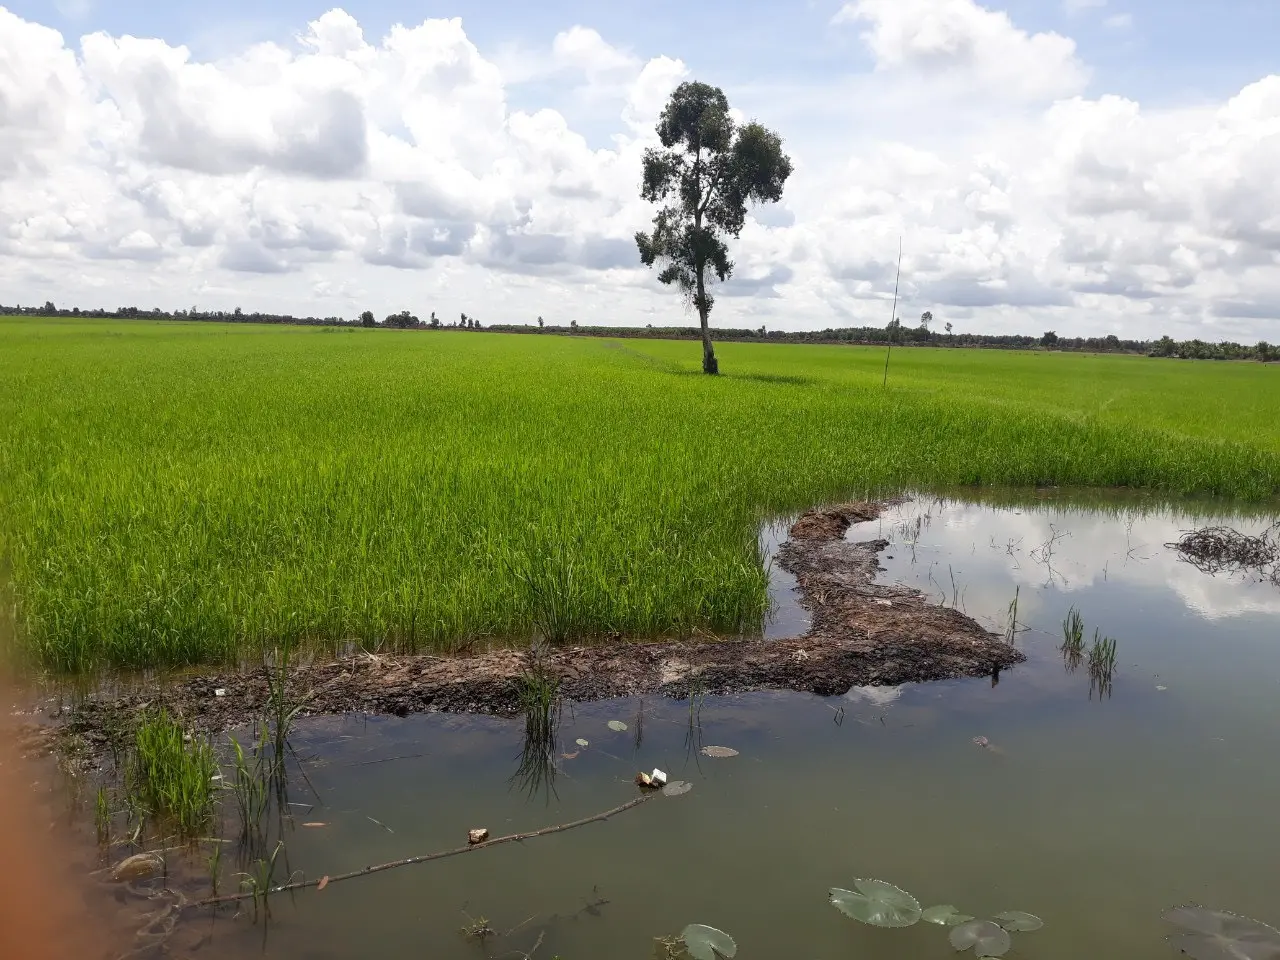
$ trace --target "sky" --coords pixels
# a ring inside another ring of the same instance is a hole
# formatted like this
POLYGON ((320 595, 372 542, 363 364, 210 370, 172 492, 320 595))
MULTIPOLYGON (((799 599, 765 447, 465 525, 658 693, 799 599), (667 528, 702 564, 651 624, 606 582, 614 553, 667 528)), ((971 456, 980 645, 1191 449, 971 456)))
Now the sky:
POLYGON ((695 322, 681 298, 640 265, 633 237, 655 213, 639 196, 641 159, 664 101, 682 80, 722 86, 740 120, 756 119, 780 133, 795 167, 780 203, 755 209, 732 247, 734 278, 717 288, 712 326, 802 330, 889 322, 900 241, 902 246, 900 314, 908 323, 925 311, 957 331, 1280 341, 1280 3, 1267 0, 939 0, 654 0, 644 3, 352 0, 342 7, 292 0, 160 4, 131 0, 6 0, 0 8, 0 303, 248 310, 323 316, 408 311, 491 323, 676 324, 695 322))

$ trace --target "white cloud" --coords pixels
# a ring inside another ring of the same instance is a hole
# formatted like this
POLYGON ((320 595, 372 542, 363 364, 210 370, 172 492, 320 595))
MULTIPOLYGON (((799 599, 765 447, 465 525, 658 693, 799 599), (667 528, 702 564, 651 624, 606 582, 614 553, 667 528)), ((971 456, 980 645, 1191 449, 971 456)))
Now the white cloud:
MULTIPOLYGON (((587 25, 571 26, 525 57, 497 62, 474 46, 459 19, 431 20, 371 38, 350 14, 333 9, 304 27, 294 43, 245 45, 226 58, 204 61, 162 40, 92 34, 76 43, 0 8, 0 287, 23 302, 191 304, 351 316, 362 309, 474 314, 489 322, 547 317, 633 323, 680 321, 681 302, 638 265, 632 236, 653 214, 638 196, 641 156, 671 89, 697 75, 679 59, 619 50, 587 25), (570 121, 584 96, 605 134, 570 121), (553 87, 559 110, 529 98, 553 87)), ((818 86, 759 95, 728 89, 736 104, 784 133, 796 167, 782 204, 754 214, 733 250, 738 273, 718 301, 715 323, 779 328, 886 322, 899 236, 904 240, 902 311, 973 329, 1278 339, 1270 324, 1280 312, 1280 77, 1261 78, 1224 103, 1155 110, 1118 96, 1084 96, 1087 71, 1069 38, 1020 29, 1008 16, 966 0, 856 0, 841 15, 859 25, 877 68, 818 86)))
POLYGON ((867 24, 862 36, 875 57, 878 70, 911 70, 952 86, 957 83, 988 95, 1036 100, 1071 94, 1083 89, 1089 73, 1077 58, 1074 41, 1054 33, 1030 34, 1014 25, 1007 13, 990 10, 970 0, 855 0, 843 6, 835 17, 836 23, 853 22, 867 24))
POLYGON ((1134 22, 1132 14, 1126 12, 1107 16, 1103 21, 1103 24, 1106 28, 1114 30, 1123 30, 1131 28, 1134 22))
POLYGON ((619 50, 608 44, 596 30, 578 25, 556 35, 552 45, 553 56, 559 63, 581 69, 590 80, 611 74, 633 72, 639 65, 634 57, 619 50))

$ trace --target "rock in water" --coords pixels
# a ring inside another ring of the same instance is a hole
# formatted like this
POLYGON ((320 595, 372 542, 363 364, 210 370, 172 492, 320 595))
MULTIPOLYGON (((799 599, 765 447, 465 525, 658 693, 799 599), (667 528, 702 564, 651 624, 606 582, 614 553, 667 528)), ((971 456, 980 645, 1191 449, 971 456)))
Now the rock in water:
POLYGON ((141 853, 126 858, 113 867, 111 875, 114 881, 132 881, 150 878, 161 870, 164 862, 160 856, 154 853, 141 853))

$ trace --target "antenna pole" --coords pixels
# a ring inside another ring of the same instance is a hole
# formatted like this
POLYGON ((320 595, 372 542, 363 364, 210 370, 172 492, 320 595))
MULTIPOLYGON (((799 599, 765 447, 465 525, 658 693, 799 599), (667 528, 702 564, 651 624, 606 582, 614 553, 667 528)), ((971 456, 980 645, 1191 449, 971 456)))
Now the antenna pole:
POLYGON ((893 326, 893 322, 896 318, 896 308, 898 300, 900 275, 902 255, 902 237, 900 236, 899 254, 897 264, 897 271, 895 275, 895 283, 893 305, 889 330, 889 340, 886 355, 882 388, 887 388, 887 377, 892 346, 894 336, 896 332, 893 326))

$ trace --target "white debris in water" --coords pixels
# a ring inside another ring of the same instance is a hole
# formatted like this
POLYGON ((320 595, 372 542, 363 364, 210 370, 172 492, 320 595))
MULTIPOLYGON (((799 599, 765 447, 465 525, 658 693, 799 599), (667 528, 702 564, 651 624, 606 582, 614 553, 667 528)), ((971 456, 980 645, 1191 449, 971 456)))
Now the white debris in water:
POLYGON ((649 776, 652 783, 659 786, 665 785, 667 782, 667 774, 656 767, 649 776))
POLYGON ((905 684, 896 686, 854 686, 844 695, 846 699, 857 702, 863 701, 882 706, 890 704, 901 697, 905 684))

